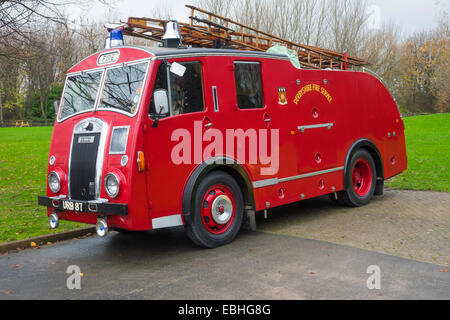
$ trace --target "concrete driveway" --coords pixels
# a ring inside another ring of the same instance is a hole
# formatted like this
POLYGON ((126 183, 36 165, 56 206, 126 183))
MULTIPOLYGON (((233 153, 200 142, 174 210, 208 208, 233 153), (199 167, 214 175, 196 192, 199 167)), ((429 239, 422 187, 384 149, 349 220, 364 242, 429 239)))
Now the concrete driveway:
POLYGON ((273 210, 269 214, 269 219, 258 218, 258 232, 243 231, 231 245, 212 250, 199 249, 187 239, 182 228, 129 234, 112 233, 106 238, 93 237, 62 242, 35 249, 29 249, 0 257, 0 299, 233 299, 450 299, 450 277, 448 272, 449 220, 447 211, 442 213, 445 219, 429 233, 428 217, 441 215, 441 206, 448 204, 449 195, 445 193, 422 193, 403 191, 390 191, 383 197, 378 197, 367 207, 355 209, 336 207, 325 197, 273 210), (422 215, 412 217, 405 213, 405 202, 417 201, 414 208, 430 197, 438 197, 440 202, 434 207, 428 205, 422 215), (66 271, 70 265, 78 266, 83 274, 80 289, 68 290, 66 283, 69 276, 66 271), (367 268, 374 265, 379 267, 381 289, 367 289, 367 268), (404 245, 400 244, 409 234, 413 237, 404 245), (420 236, 427 241, 415 239, 420 236), (406 226, 411 226, 409 233, 406 226))

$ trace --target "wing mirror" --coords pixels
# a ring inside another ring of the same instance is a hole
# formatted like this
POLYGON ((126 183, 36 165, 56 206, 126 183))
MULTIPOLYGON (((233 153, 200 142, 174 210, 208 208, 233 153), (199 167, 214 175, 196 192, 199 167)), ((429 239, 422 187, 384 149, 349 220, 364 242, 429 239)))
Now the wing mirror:
POLYGON ((152 125, 152 127, 157 127, 158 125, 159 119, 160 119, 162 115, 167 115, 169 112, 169 101, 168 97, 167 90, 163 89, 154 90, 153 97, 155 107, 155 111, 157 115, 156 119, 152 125))

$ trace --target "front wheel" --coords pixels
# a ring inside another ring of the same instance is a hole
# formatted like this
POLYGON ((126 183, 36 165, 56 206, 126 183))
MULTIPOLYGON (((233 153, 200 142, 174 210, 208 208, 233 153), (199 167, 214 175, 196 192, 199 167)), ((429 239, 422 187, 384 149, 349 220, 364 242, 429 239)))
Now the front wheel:
POLYGON ((195 206, 195 211, 193 212, 192 223, 185 226, 187 234, 192 241, 198 245, 209 248, 213 248, 230 243, 235 238, 241 227, 243 216, 244 203, 242 193, 238 184, 228 173, 218 171, 209 174, 202 180, 194 196, 195 206))
POLYGON ((369 203, 374 193, 376 185, 376 169, 374 161, 370 153, 363 149, 360 149, 353 154, 349 162, 346 172, 345 181, 346 189, 338 194, 339 196, 346 205, 356 207, 363 206, 369 203))

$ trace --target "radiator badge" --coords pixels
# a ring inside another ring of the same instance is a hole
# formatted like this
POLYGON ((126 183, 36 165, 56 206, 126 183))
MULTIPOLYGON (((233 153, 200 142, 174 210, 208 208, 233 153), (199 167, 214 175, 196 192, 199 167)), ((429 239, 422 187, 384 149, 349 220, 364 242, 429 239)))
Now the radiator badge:
POLYGON ((94 143, 95 137, 93 136, 82 136, 78 137, 78 143, 83 144, 85 144, 94 143))

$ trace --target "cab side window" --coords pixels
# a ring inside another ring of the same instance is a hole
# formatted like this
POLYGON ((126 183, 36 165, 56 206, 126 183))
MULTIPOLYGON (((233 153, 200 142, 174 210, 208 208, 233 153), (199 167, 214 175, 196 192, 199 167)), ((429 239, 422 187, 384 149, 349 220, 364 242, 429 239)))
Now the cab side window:
POLYGON ((236 61, 234 65, 235 75, 236 92, 237 96, 237 101, 239 109, 246 109, 263 108, 264 106, 262 85, 261 74, 261 66, 259 62, 252 62, 236 61))
MULTIPOLYGON (((159 89, 165 89, 170 94, 171 108, 170 115, 177 115, 204 111, 203 87, 202 76, 202 67, 201 63, 196 61, 197 62, 181 62, 180 64, 187 68, 182 77, 170 72, 170 87, 168 87, 167 80, 167 66, 165 63, 161 63, 158 69, 153 90, 153 92, 159 89)), ((153 117, 157 116, 153 94, 152 97, 149 109, 149 115, 153 117)), ((169 114, 164 115, 168 116, 169 114)))
POLYGON ((172 73, 171 74, 171 87, 172 107, 173 115, 185 114, 188 113, 199 112, 204 110, 202 74, 202 67, 200 62, 189 62, 180 64, 187 68, 182 78, 172 73))

